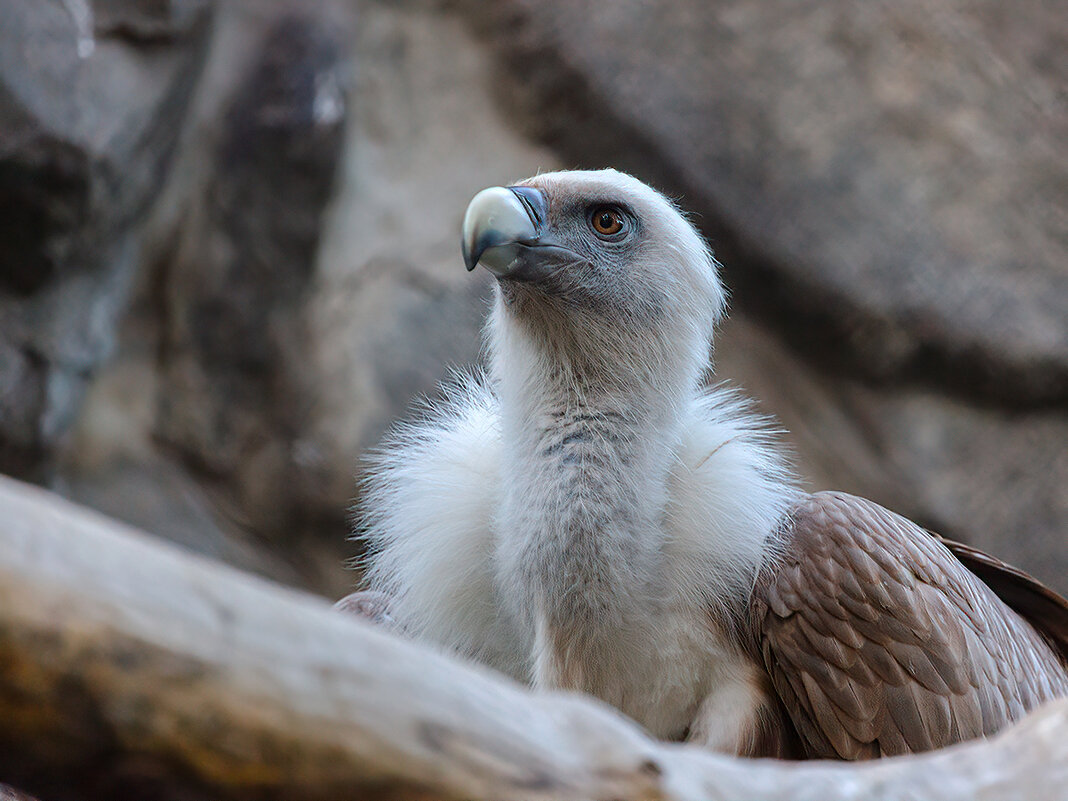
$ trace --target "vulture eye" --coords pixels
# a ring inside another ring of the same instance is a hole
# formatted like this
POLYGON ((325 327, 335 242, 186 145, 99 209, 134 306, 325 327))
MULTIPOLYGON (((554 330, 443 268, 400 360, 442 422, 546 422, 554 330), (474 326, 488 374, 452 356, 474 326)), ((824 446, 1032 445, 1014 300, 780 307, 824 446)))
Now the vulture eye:
POLYGON ((611 237, 621 232, 625 226, 625 219, 620 211, 610 206, 600 206, 595 208, 590 218, 590 223, 595 232, 601 237, 611 237))

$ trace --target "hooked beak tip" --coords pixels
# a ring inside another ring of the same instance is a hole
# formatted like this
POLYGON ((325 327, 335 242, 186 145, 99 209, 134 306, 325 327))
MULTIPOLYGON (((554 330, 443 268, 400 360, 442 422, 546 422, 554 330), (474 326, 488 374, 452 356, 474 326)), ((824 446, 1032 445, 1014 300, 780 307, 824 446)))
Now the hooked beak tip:
POLYGON ((480 262, 497 276, 507 275, 520 246, 535 242, 543 231, 547 216, 547 204, 542 191, 528 187, 492 187, 479 192, 472 200, 465 214, 462 233, 462 253, 466 269, 471 272, 480 262))

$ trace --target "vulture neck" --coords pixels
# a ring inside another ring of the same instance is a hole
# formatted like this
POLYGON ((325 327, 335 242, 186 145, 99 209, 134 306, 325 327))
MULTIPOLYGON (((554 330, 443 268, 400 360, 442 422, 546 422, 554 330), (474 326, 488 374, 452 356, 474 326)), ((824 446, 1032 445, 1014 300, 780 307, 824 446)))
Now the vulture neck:
POLYGON ((698 369, 672 376, 663 359, 639 358, 638 347, 610 354, 594 345, 531 336, 514 323, 502 325, 499 317, 493 349, 493 371, 501 401, 505 496, 500 523, 500 563, 517 603, 516 613, 532 627, 535 651, 534 681, 539 685, 590 690, 598 683, 591 666, 613 664, 612 655, 649 640, 649 628, 656 625, 664 592, 662 515, 667 499, 667 483, 678 440, 680 411, 697 387, 698 369))

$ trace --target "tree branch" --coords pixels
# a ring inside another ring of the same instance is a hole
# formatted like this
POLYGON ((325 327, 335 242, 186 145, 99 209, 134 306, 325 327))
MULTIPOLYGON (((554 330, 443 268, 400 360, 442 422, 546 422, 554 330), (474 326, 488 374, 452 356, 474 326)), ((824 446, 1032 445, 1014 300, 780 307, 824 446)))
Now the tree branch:
POLYGON ((1068 700, 1050 705, 999 737, 930 754, 859 764, 750 762, 651 740, 625 718, 595 701, 569 694, 536 694, 506 679, 385 633, 331 609, 328 603, 183 552, 30 486, 0 477, 0 779, 50 800, 133 796, 180 799, 526 799, 820 799, 1005 799, 1054 797, 1068 786, 1068 700))

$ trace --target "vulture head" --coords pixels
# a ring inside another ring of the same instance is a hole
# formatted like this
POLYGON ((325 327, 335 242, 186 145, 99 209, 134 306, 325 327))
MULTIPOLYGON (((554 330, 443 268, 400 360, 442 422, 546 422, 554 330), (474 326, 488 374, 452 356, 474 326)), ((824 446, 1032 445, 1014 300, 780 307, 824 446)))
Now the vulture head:
POLYGON ((511 187, 494 187, 483 190, 470 202, 463 224, 463 256, 469 271, 480 263, 498 279, 499 302, 491 323, 490 340, 508 342, 519 336, 537 354, 581 370, 609 366, 616 372, 630 368, 649 381, 649 371, 677 367, 684 382, 693 381, 708 364, 713 329, 725 309, 725 292, 717 273, 717 265, 706 243, 670 200, 631 176, 609 169, 598 171, 570 171, 539 175, 511 187))

